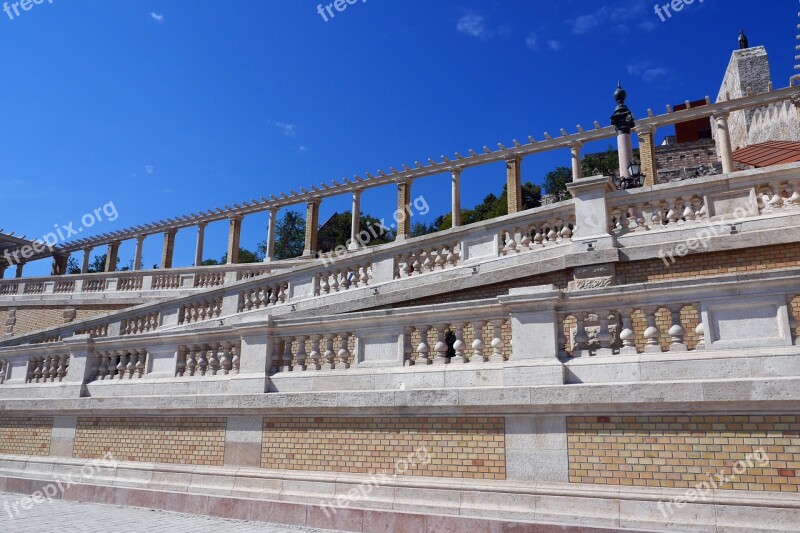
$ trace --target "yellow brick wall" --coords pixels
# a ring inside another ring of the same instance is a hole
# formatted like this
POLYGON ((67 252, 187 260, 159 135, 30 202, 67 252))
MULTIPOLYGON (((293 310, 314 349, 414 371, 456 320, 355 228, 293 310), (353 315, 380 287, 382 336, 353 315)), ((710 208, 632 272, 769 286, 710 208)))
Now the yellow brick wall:
POLYGON ((745 465, 743 472, 719 488, 723 489, 786 492, 799 492, 800 481, 800 417, 792 415, 770 416, 710 416, 568 417, 567 427, 570 483, 692 488, 714 476, 717 481, 720 475, 732 476, 735 467, 762 448, 770 462, 765 465, 753 460, 754 466, 745 465))
MULTIPOLYGON (((13 335, 18 336, 35 331, 57 327, 65 324, 64 313, 70 307, 62 306, 58 307, 16 307, 16 321, 13 328, 13 335)), ((91 318, 100 315, 107 314, 117 310, 124 309, 131 306, 125 305, 108 305, 104 306, 88 306, 76 307, 76 317, 72 322, 91 318)), ((7 313, 7 309, 1 312, 7 313)), ((1 323, 5 325, 5 320, 1 323)))
POLYGON ((195 465, 223 466, 226 423, 226 418, 154 417, 105 417, 101 418, 78 418, 73 455, 77 458, 102 458, 107 452, 111 452, 116 460, 195 465))
POLYGON ((415 458, 403 475, 460 478, 493 479, 505 479, 505 434, 504 417, 441 417, 419 418, 384 417, 331 417, 317 418, 303 417, 291 418, 269 417, 264 419, 261 464, 263 468, 277 469, 394 475, 397 461, 418 454, 424 458, 423 448, 430 456, 429 465, 415 458))
POLYGON ((0 454, 28 455, 33 456, 48 456, 50 452, 50 447, 53 425, 53 418, 47 417, 0 417, 0 454))

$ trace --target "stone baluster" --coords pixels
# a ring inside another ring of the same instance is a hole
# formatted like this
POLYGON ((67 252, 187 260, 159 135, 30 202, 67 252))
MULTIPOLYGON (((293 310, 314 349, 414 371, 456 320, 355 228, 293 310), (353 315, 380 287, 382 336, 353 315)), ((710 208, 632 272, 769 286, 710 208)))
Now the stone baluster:
POLYGON ((231 371, 235 374, 239 374, 240 370, 241 360, 241 348, 240 344, 234 342, 230 344, 231 364, 231 371))
POLYGON ((101 381, 105 379, 109 372, 109 363, 110 355, 104 351, 100 351, 98 355, 100 362, 98 369, 98 375, 101 381))
POLYGON ((349 332, 345 332, 340 335, 340 348, 338 352, 339 361, 336 365, 336 369, 350 369, 350 362, 351 354, 348 348, 348 341, 350 334, 349 332))
POLYGON ((361 267, 361 274, 359 280, 362 286, 366 286, 369 282, 370 276, 369 270, 371 269, 371 266, 367 265, 361 267))
POLYGON ((581 357, 590 355, 590 352, 588 348, 588 344, 589 338, 585 328, 585 321, 587 313, 583 312, 573 313, 576 320, 576 329, 574 339, 573 354, 573 358, 581 357))
POLYGON ((132 379, 134 373, 136 368, 136 364, 138 361, 138 352, 135 350, 130 350, 128 355, 127 362, 125 369, 128 379, 132 379))
POLYGON ((330 275, 330 290, 335 293, 339 291, 340 285, 338 280, 339 276, 339 271, 332 271, 330 275))
POLYGON ((420 335, 420 343, 417 348, 417 353, 418 355, 416 363, 418 365, 427 365, 431 364, 430 355, 430 348, 428 342, 428 333, 432 327, 429 326, 423 326, 416 328, 420 335))
POLYGON ((208 367, 210 371, 211 375, 216 375, 220 367, 219 355, 220 343, 211 343, 209 346, 209 350, 210 356, 208 360, 208 367))
POLYGON ((307 337, 303 336, 296 337, 297 342, 296 363, 293 368, 293 371, 301 372, 306 370, 307 353, 305 349, 305 342, 307 337))
POLYGON ((573 233, 572 229, 570 229, 570 223, 568 222, 563 225, 563 226, 560 232, 560 236, 563 242, 571 242, 573 233))
POLYGON ((229 342, 226 342, 221 345, 221 349, 220 368, 223 371, 224 375, 228 375, 233 367, 233 343, 229 342))
POLYGON ((681 315, 682 305, 678 304, 669 308, 671 316, 672 324, 668 331, 668 335, 670 336, 670 341, 669 352, 684 352, 688 350, 687 344, 685 342, 685 330, 681 324, 681 315))
POLYGON ((567 347, 567 339, 564 330, 564 325, 567 317, 566 313, 556 313, 557 335, 557 347, 558 357, 564 360, 568 358, 567 347))
POLYGON ((292 349, 293 337, 288 337, 284 339, 284 348, 282 364, 283 363, 281 370, 284 372, 292 371, 292 362, 293 358, 292 349))
POLYGON ((659 228, 663 226, 663 214, 660 201, 654 201, 650 203, 651 215, 651 220, 652 224, 650 228, 655 229, 659 228))
POLYGON ((463 364, 467 362, 467 358, 465 356, 465 351, 466 345, 463 340, 466 324, 462 323, 456 323, 452 325, 455 335, 455 341, 453 347, 455 353, 450 362, 453 364, 463 364))
MULTIPOLYGON (((51 356, 43 356, 40 358, 42 362, 41 367, 41 382, 45 383, 48 381, 50 374, 51 356)), ((39 382, 39 380, 36 381, 39 382)))
POLYGON ((613 340, 613 336, 609 329, 609 317, 612 313, 608 310, 601 310, 598 314, 598 319, 600 326, 597 338, 600 346, 597 352, 597 356, 604 356, 613 355, 613 349, 610 347, 613 340))
POLYGON ((784 187, 780 184, 782 183, 776 181, 771 183, 771 189, 773 193, 772 197, 769 199, 768 203, 769 207, 773 209, 777 209, 781 208, 784 204, 784 200, 782 195, 784 187))
POLYGON ((205 376, 209 365, 208 359, 208 355, 209 345, 201 345, 198 354, 198 369, 201 376, 205 376))
POLYGON ((138 358, 136 366, 136 372, 137 378, 142 378, 146 368, 147 351, 141 348, 138 352, 138 358))
POLYGON ((630 216, 628 208, 621 208, 620 211, 621 211, 619 223, 621 227, 621 233, 626 234, 632 231, 631 226, 630 216))
POLYGON ((506 248, 506 253, 510 255, 518 253, 517 247, 517 243, 515 239, 515 233, 516 229, 513 231, 507 232, 506 237, 506 243, 505 250, 506 248))
POLYGON ((287 284, 283 283, 282 282, 279 286, 278 300, 282 303, 286 302, 287 297, 286 296, 286 292, 287 284))
POLYGON ((309 358, 311 362, 308 366, 308 370, 320 370, 321 368, 320 359, 321 361, 320 345, 321 335, 311 335, 311 351, 309 355, 309 358))
POLYGON ((677 200, 673 198, 667 200, 668 205, 666 217, 669 225, 676 224, 679 218, 676 206, 677 200))
POLYGON ((472 356, 468 359, 472 363, 482 363, 486 362, 485 350, 486 346, 483 337, 483 328, 486 323, 485 321, 474 321, 472 324, 474 339, 472 343, 472 356))
POLYGON ((187 348, 187 354, 188 359, 187 364, 187 369, 189 373, 189 376, 194 376, 197 370, 197 360, 199 353, 202 348, 196 345, 187 348))
POLYGON ((351 286, 357 287, 358 283, 357 276, 358 266, 351 268, 347 268, 343 270, 342 280, 340 286, 345 291, 349 290, 351 286))
POLYGON ((644 353, 661 353, 662 349, 660 345, 660 332, 656 324, 656 313, 659 308, 653 307, 649 307, 642 310, 646 314, 647 326, 644 332, 644 337, 646 340, 646 344, 644 349, 644 353))
POLYGON ((687 201, 685 203, 685 208, 683 211, 682 216, 686 223, 691 223, 696 221, 695 207, 694 203, 697 201, 697 197, 692 197, 687 201))
POLYGON ((187 352, 188 350, 186 346, 179 346, 177 351, 176 372, 176 377, 184 377, 186 369, 187 359, 187 352))
POLYGON ((323 355, 325 362, 322 368, 327 370, 331 370, 335 369, 335 362, 336 354, 334 351, 334 344, 335 334, 331 333, 325 334, 325 341, 326 349, 323 355))
POLYGON ((695 350, 705 350, 706 346, 705 345, 705 337, 704 324, 701 320, 695 328, 695 332, 697 336, 697 342, 695 350))
POLYGON ((549 222, 548 225, 549 230, 547 236, 547 245, 553 245, 557 244, 557 240, 560 234, 556 230, 556 226, 554 222, 549 222))
POLYGON ((622 345, 620 349, 620 355, 637 355, 638 351, 635 343, 636 337, 633 327, 633 318, 632 316, 634 311, 631 307, 620 310, 622 322, 622 329, 619 335, 622 345))
POLYGON ((791 181, 788 185, 788 192, 791 193, 787 201, 788 207, 795 207, 800 206, 800 181, 791 181))
POLYGON ((436 352, 436 357, 433 362, 434 365, 440 365, 449 363, 447 355, 448 347, 446 340, 446 335, 448 328, 448 324, 443 324, 436 325, 437 337, 437 341, 434 347, 434 351, 436 352))
POLYGON ((279 289, 277 286, 273 286, 272 288, 271 286, 270 293, 269 302, 271 305, 275 305, 278 300, 278 295, 279 289))
POLYGON ((459 255, 456 251, 456 245, 448 246, 448 252, 446 256, 446 264, 452 266, 450 267, 455 267, 457 264, 459 255))
POLYGON ((533 239, 533 249, 537 248, 544 247, 544 227, 540 225, 536 225, 534 232, 535 231, 533 239))
POLYGON ((504 321, 502 320, 492 320, 491 323, 493 330, 493 337, 491 342, 492 352, 489 362, 496 363, 501 363, 505 361, 503 353, 504 342, 502 338, 502 328, 504 321))
POLYGON ((56 357, 55 374, 52 380, 58 379, 59 382, 63 381, 63 380, 67 373, 67 367, 69 356, 68 354, 63 354, 56 357))

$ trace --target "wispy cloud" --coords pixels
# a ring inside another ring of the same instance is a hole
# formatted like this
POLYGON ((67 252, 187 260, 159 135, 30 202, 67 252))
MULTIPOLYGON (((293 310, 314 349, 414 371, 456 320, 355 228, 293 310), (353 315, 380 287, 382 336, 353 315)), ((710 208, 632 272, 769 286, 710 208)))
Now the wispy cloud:
POLYGON ((627 65, 626 69, 629 75, 640 77, 643 81, 650 83, 662 80, 669 75, 670 71, 665 67, 653 64, 647 61, 643 62, 627 65))
POLYGON ((307 147, 305 145, 301 145, 298 150, 298 153, 301 154, 305 153, 307 151, 307 147))
POLYGON ((479 38, 483 40, 489 39, 493 36, 491 31, 486 28, 486 22, 484 17, 476 13, 467 13, 458 20, 456 27, 458 31, 466 35, 479 38))
POLYGON ((530 33, 526 38, 525 43, 527 48, 531 50, 536 50, 539 48, 538 43, 538 38, 536 34, 534 33, 530 33))
POLYGON ((640 0, 624 0, 613 5, 605 5, 591 13, 585 14, 566 21, 574 35, 582 35, 598 29, 620 31, 634 27, 647 32, 654 30, 656 26, 653 21, 643 19, 645 12, 645 4, 640 0))
POLYGON ((154 166, 152 165, 145 165, 145 171, 147 175, 152 175, 154 172, 154 166))
POLYGON ((296 132, 296 126, 293 124, 275 121, 270 121, 271 124, 280 129, 285 136, 290 137, 296 137, 297 133, 296 132))
POLYGON ((560 51, 563 47, 562 43, 560 41, 556 40, 548 40, 547 43, 548 47, 552 50, 556 52, 560 51))
POLYGON ((159 23, 162 23, 164 20, 164 15, 153 12, 150 12, 150 17, 154 20, 159 23))

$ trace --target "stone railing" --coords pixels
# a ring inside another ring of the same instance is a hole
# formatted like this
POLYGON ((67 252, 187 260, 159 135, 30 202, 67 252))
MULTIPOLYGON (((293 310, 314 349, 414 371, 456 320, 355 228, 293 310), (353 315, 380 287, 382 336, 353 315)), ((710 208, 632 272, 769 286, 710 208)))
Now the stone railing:
POLYGON ((243 280, 256 278, 276 271, 285 270, 309 262, 289 260, 266 264, 252 264, 213 266, 194 268, 172 269, 167 272, 159 271, 114 272, 93 274, 81 274, 53 277, 0 280, 0 296, 33 295, 74 295, 86 293, 119 293, 205 289, 227 285, 243 280))
POLYGON ((188 324, 200 322, 217 318, 221 315, 223 302, 222 298, 211 298, 201 301, 188 303, 181 306, 178 324, 188 324))
POLYGON ((121 325, 120 335, 134 335, 153 331, 158 328, 160 320, 160 312, 151 312, 122 320, 121 325))
POLYGON ((500 255, 506 255, 529 251, 535 251, 547 247, 563 244, 569 244, 576 229, 576 222, 574 210, 563 204, 556 204, 556 208, 549 212, 544 213, 532 220, 525 220, 524 224, 502 231, 499 236, 500 255))
POLYGON ((175 375, 184 378, 224 375, 235 375, 239 373, 241 361, 241 343, 234 341, 212 342, 182 345, 178 347, 175 375))
POLYGON ((98 380, 100 381, 109 380, 141 379, 147 367, 147 350, 143 349, 133 349, 111 350, 98 349, 95 353, 97 366, 92 369, 90 380, 98 380))

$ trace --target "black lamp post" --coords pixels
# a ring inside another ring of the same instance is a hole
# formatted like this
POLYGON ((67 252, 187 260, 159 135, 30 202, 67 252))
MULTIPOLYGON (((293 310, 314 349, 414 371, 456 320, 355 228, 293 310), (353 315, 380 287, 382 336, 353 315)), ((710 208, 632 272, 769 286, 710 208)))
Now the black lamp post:
POLYGON ((633 160, 627 168, 629 177, 621 180, 620 188, 624 189, 637 188, 642 186, 642 180, 641 165, 639 161, 633 160))

